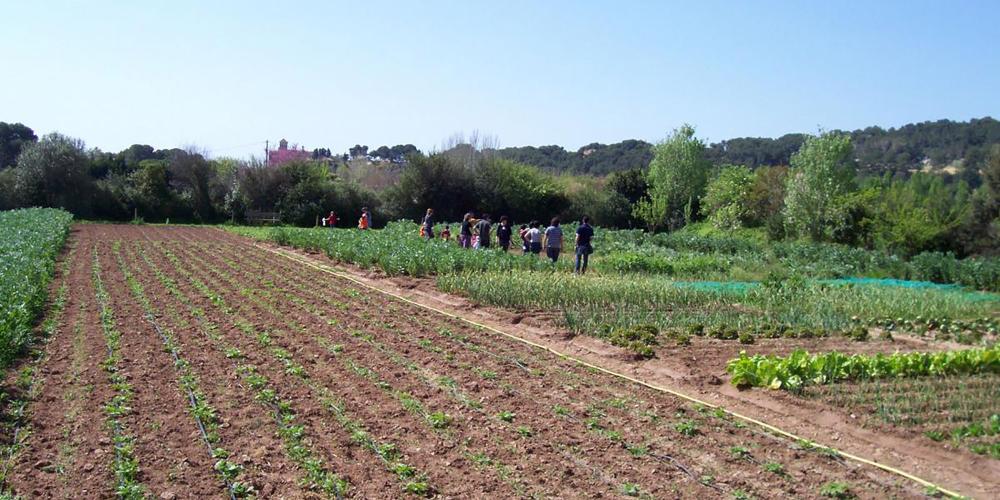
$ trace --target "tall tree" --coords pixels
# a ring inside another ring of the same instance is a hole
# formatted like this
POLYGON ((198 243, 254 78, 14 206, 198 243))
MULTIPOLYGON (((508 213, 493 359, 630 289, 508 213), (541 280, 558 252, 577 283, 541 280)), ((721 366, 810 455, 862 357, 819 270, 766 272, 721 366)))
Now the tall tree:
POLYGON ((851 159, 852 147, 850 137, 839 133, 825 133, 817 137, 808 137, 798 152, 791 157, 791 167, 787 180, 785 200, 785 216, 786 228, 791 235, 808 236, 815 240, 822 240, 828 238, 828 231, 835 220, 834 201, 837 197, 847 193, 852 189, 854 177, 854 165, 851 159))
POLYGON ((705 157, 705 143, 695 137, 695 129, 690 125, 685 124, 671 133, 665 140, 654 146, 654 156, 651 162, 647 176, 649 191, 648 197, 640 201, 635 208, 636 216, 645 221, 651 229, 666 227, 671 230, 681 227, 696 215, 698 199, 702 196, 711 164, 705 157))
POLYGON ((57 133, 53 133, 43 137, 41 141, 29 146, 20 154, 15 171, 15 190, 18 203, 22 206, 36 206, 64 208, 79 216, 89 216, 93 192, 93 180, 89 174, 89 159, 85 151, 83 142, 57 133))
POLYGON ((751 206, 747 203, 754 183, 754 173, 746 166, 729 165, 722 168, 718 176, 707 185, 705 198, 703 204, 713 225, 721 229, 735 229, 745 226, 750 218, 751 206))
POLYGON ((10 123, 0 122, 0 169, 15 165, 18 156, 24 148, 26 146, 39 140, 32 129, 20 123, 8 124, 10 123))

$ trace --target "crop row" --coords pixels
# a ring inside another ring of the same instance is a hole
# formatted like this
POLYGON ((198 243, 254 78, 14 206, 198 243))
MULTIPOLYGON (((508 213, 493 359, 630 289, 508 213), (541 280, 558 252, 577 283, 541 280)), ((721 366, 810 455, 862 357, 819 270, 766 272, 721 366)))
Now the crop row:
MULTIPOLYGON (((241 312, 258 315, 262 312, 275 319, 274 325, 284 325, 279 329, 273 329, 265 341, 271 349, 279 350, 282 357, 290 360, 294 354, 270 344, 280 342, 289 347, 296 346, 296 351, 307 346, 302 342, 310 339, 333 355, 336 360, 331 367, 341 364, 346 378, 355 380, 354 387, 358 388, 365 387, 364 380, 379 391, 441 438, 449 442, 459 450, 465 450, 469 456, 494 456, 477 449, 473 444, 465 439, 459 440, 457 436, 471 437, 464 417, 459 420, 435 407, 440 404, 424 400, 425 389, 409 384, 406 380, 393 376, 390 384, 387 376, 370 364, 362 364, 361 359, 352 356, 362 356, 369 361, 375 359, 366 353, 367 349, 355 350, 351 345, 364 335, 344 337, 345 343, 331 344, 298 324, 305 319, 298 319, 286 312, 272 309, 277 301, 271 294, 259 290, 241 289, 242 299, 233 301, 233 313, 241 312), (295 336, 286 339, 291 333, 295 336)), ((502 465, 491 457, 491 463, 504 470, 501 480, 510 481, 515 491, 523 490, 518 478, 508 476, 513 470, 502 465)), ((205 269, 221 282, 234 285, 229 289, 238 289, 228 276, 210 268, 205 269)), ((200 262, 199 257, 189 254, 184 256, 184 261, 190 264, 200 262)), ((227 299, 208 289, 206 293, 215 295, 217 304, 227 303, 227 299)), ((420 486, 416 484, 406 489, 420 486)), ((475 434, 482 434, 477 430, 475 434)))
POLYGON ((963 292, 951 290, 890 288, 870 286, 849 287, 802 283, 780 283, 750 288, 728 287, 702 288, 657 277, 635 277, 629 280, 613 277, 589 277, 585 279, 550 273, 471 273, 439 276, 436 283, 442 291, 465 295, 478 302, 518 310, 545 310, 560 313, 563 322, 570 330, 606 338, 615 331, 650 324, 661 330, 692 335, 703 332, 712 337, 738 339, 743 333, 745 342, 751 341, 751 337, 814 337, 845 333, 860 339, 867 336, 854 331, 860 326, 856 318, 913 317, 928 315, 949 320, 990 316, 1000 299, 967 300, 963 292))
MULTIPOLYGON (((145 254, 140 254, 142 259, 169 294, 187 307, 188 311, 199 323, 199 330, 217 352, 230 360, 234 371, 243 381, 255 400, 269 410, 277 428, 277 433, 284 445, 286 456, 303 470, 303 482, 308 488, 322 492, 331 498, 340 498, 348 492, 350 484, 331 469, 313 448, 313 443, 306 426, 300 420, 291 401, 282 397, 277 386, 262 372, 259 366, 248 361, 237 347, 227 343, 218 323, 212 320, 206 312, 195 304, 190 297, 145 254)), ((226 462, 228 469, 233 473, 238 473, 238 465, 226 462)), ((203 287, 204 283, 194 282, 203 287)))
MULTIPOLYGON (((348 412, 346 403, 327 387, 317 382, 303 365, 296 362, 291 352, 275 345, 270 333, 255 333, 255 327, 238 315, 244 304, 240 300, 235 307, 228 306, 225 298, 196 277, 181 269, 204 296, 212 301, 213 305, 230 318, 234 325, 249 338, 255 339, 259 347, 271 353, 283 367, 285 374, 295 378, 309 389, 351 437, 352 442, 363 447, 384 463, 386 469, 396 475, 404 492, 419 495, 430 494, 433 490, 427 481, 426 475, 404 461, 405 457, 397 451, 398 447, 395 443, 376 440, 367 429, 364 422, 354 417, 348 412)), ((447 423, 448 417, 440 412, 433 413, 421 412, 428 422, 440 427, 447 423)), ((422 409, 419 402, 406 393, 396 393, 401 401, 413 408, 422 409)), ((260 303, 248 288, 239 288, 236 283, 229 282, 249 301, 260 303)), ((351 363, 350 368, 355 373, 370 378, 375 374, 366 368, 351 363)), ((165 255, 177 268, 181 265, 180 259, 168 250, 165 255)), ((299 330, 300 335, 309 335, 307 331, 299 330)), ((235 352, 228 356, 238 356, 235 352)))
POLYGON ((803 350, 796 350, 787 356, 761 355, 748 356, 743 350, 737 358, 729 361, 726 368, 732 377, 732 384, 738 387, 769 387, 773 389, 798 390, 805 385, 822 385, 847 380, 868 380, 873 379, 976 374, 983 373, 1000 373, 1000 344, 992 347, 928 353, 922 352, 865 355, 861 354, 848 355, 837 352, 810 354, 803 350))
MULTIPOLYGON (((41 344, 34 349, 31 362, 20 369, 16 381, 16 390, 10 394, 0 392, 0 405, 2 405, 2 418, 0 422, 5 436, 10 436, 9 441, 0 446, 0 497, 7 488, 7 477, 19 452, 24 448, 27 437, 31 434, 30 423, 29 402, 36 397, 39 390, 39 384, 36 378, 36 369, 47 358, 41 344)), ((60 267, 60 284, 48 309, 45 319, 40 328, 42 341, 47 342, 62 324, 69 293, 67 278, 70 264, 76 253, 75 244, 69 250, 60 267)))
MULTIPOLYGON (((342 299, 351 304, 346 307, 362 317, 366 311, 377 310, 382 318, 393 318, 398 316, 401 312, 394 309, 393 305, 367 301, 364 294, 360 295, 350 289, 317 282, 310 280, 309 288, 315 290, 314 295, 323 300, 324 305, 314 305, 308 308, 314 311, 334 311, 338 317, 342 310, 340 306, 346 304, 342 299)), ((589 409, 583 418, 575 421, 575 425, 579 425, 594 435, 607 439, 609 443, 618 443, 622 450, 633 450, 641 456, 645 448, 649 453, 658 454, 640 440, 633 441, 634 438, 621 439, 627 435, 622 431, 636 424, 624 424, 624 428, 608 424, 589 409)), ((290 290, 298 287, 293 283, 288 283, 292 273, 283 270, 270 268, 280 267, 280 262, 274 262, 273 257, 258 268, 247 251, 234 251, 241 254, 239 266, 246 267, 249 274, 255 276, 258 281, 275 290, 290 290), (271 282, 280 278, 280 284, 271 282)), ((398 336, 400 341, 409 340, 416 347, 427 352, 440 356, 438 364, 453 364, 462 359, 462 355, 424 337, 412 338, 412 335, 398 336), (449 358, 455 361, 448 362, 449 358)), ((502 407, 487 412, 491 417, 504 422, 510 421, 510 430, 517 433, 539 433, 539 427, 535 424, 526 425, 518 423, 522 418, 530 418, 529 414, 522 416, 520 411, 511 411, 502 407)), ((482 380, 475 383, 481 387, 485 384, 491 384, 503 378, 509 378, 512 369, 514 374, 518 373, 518 369, 511 366, 506 368, 496 369, 485 367, 472 366, 467 369, 473 374, 477 371, 483 375, 475 375, 482 380)), ((454 385, 457 395, 455 401, 461 404, 469 401, 465 377, 450 376, 445 378, 439 374, 432 374, 422 378, 427 381, 440 380, 443 385, 454 385)), ((411 365, 409 369, 416 373, 422 372, 424 367, 435 362, 410 362, 406 359, 415 351, 409 348, 406 357, 400 357, 391 350, 383 351, 388 359, 411 365)), ((668 425, 670 432, 688 432, 697 436, 697 425, 685 418, 668 425)), ((188 263, 188 258, 198 261, 197 254, 204 255, 221 256, 234 253, 231 251, 227 252, 220 247, 207 252, 208 246, 202 251, 189 250, 182 259, 188 263)), ((294 329, 292 323, 305 323, 285 306, 278 313, 288 318, 290 328, 294 329)), ((554 415, 558 418, 566 414, 568 407, 553 401, 554 415)), ((384 334, 379 333, 374 338, 362 333, 358 337, 373 345, 384 346, 377 338, 384 334)), ((298 292, 274 299, 274 304, 279 304, 283 300, 290 303, 299 303, 294 297, 298 292)), ((352 347, 335 343, 330 346, 331 350, 338 352, 352 352, 352 347)), ((390 325, 386 325, 384 339, 397 338, 390 325)), ((414 318, 409 323, 419 325, 424 323, 424 319, 414 318)), ((485 356, 480 352, 478 360, 489 360, 493 356, 485 356)), ((546 392, 542 391, 532 397, 543 397, 546 392)), ((536 370, 528 362, 528 368, 532 373, 536 370)), ((484 464, 490 463, 487 458, 481 458, 484 464)), ((387 319, 383 322, 392 323, 392 319, 387 319)), ((494 348, 499 346, 494 343, 489 343, 494 348)), ((475 406, 476 400, 470 401, 475 406)), ((550 371, 543 368, 542 372, 550 371)), ((501 382, 498 387, 504 387, 501 382)), ((700 479, 695 474, 695 480, 700 479)), ((623 484, 622 490, 626 489, 623 484)))
MULTIPOLYGON (((734 238, 704 237, 688 233, 651 234, 640 231, 598 229, 593 243, 597 251, 593 264, 597 270, 609 273, 633 273, 658 274, 688 279, 765 280, 770 271, 794 272, 806 278, 821 279, 852 277, 888 278, 955 284, 981 290, 1000 291, 1000 258, 976 258, 960 259, 951 254, 926 252, 907 260, 894 255, 841 245, 794 242, 755 242, 734 238)), ((429 245, 417 237, 417 225, 406 222, 393 222, 383 230, 363 231, 342 229, 250 228, 229 228, 234 232, 287 245, 326 252, 331 257, 366 267, 379 267, 389 274, 408 274, 416 276, 477 270, 538 268, 538 259, 518 260, 501 259, 490 252, 463 252, 455 244, 436 241, 429 245)), ((563 226, 564 234, 573 234, 576 225, 570 224, 563 226)), ((559 268, 570 269, 570 259, 564 259, 559 268)))
POLYGON ((201 383, 190 362, 184 358, 173 331, 169 328, 161 327, 154 318, 155 312, 143 286, 130 271, 120 251, 120 243, 116 241, 113 248, 118 266, 133 296, 145 312, 146 318, 160 336, 165 349, 173 358, 174 366, 178 373, 178 385, 187 397, 189 405, 189 412, 196 423, 202 439, 208 448, 208 454, 216 461, 213 468, 226 485, 231 498, 240 498, 248 496, 253 493, 253 487, 239 478, 243 471, 241 466, 229 460, 232 453, 223 447, 218 431, 222 422, 218 410, 210 404, 206 395, 201 388, 201 383))
POLYGON ((56 258, 65 241, 72 215, 62 210, 34 208, 0 212, 0 367, 6 367, 30 343, 32 327, 44 308, 48 295, 48 285, 53 276, 56 258))
MULTIPOLYGON (((406 385, 400 385, 403 380, 396 378, 390 385, 387 379, 376 371, 369 365, 361 365, 352 353, 361 353, 365 350, 356 350, 352 347, 339 344, 330 347, 337 357, 353 373, 374 383, 389 396, 398 400, 400 405, 419 420, 426 421, 429 427, 449 433, 454 426, 467 420, 475 421, 494 417, 474 407, 479 406, 467 397, 459 396, 463 392, 456 388, 456 379, 440 376, 427 377, 440 382, 440 386, 452 389, 465 408, 452 425, 450 415, 424 407, 413 395, 424 391, 418 388, 406 389, 406 385), (466 412, 478 413, 478 416, 466 412)), ((536 420, 537 424, 503 427, 516 440, 534 440, 537 433, 541 443, 545 442, 548 431, 542 422, 551 418, 551 413, 543 411, 534 418, 528 414, 522 415, 520 419, 526 419, 525 423, 540 417, 545 420, 536 420)), ((493 370, 481 369, 477 375, 475 366, 469 366, 469 374, 481 379, 480 385, 493 385, 499 373, 493 370)), ((294 317, 283 311, 275 315, 290 318, 287 327, 300 335, 309 335, 307 332, 296 327, 294 317)), ((435 352, 439 349, 429 341, 421 341, 420 344, 430 352, 435 352)), ((362 333, 355 337, 377 345, 375 340, 362 333)), ((398 359, 398 355, 389 350, 387 356, 391 359, 398 359)), ((474 451, 470 454, 479 457, 489 456, 474 451)), ((506 389, 498 388, 501 392, 514 391, 513 387, 506 389)), ((557 456, 568 453, 572 451, 557 451, 557 456)), ((494 465, 495 458, 489 458, 489 465, 494 465)), ((582 457, 573 457, 574 460, 582 460, 582 457)), ((242 264, 246 265, 246 259, 241 259, 242 264)), ((267 308, 267 304, 261 304, 262 308, 267 308)), ((527 394, 519 397, 527 399, 527 394)), ((481 386, 480 392, 486 388, 481 386)), ((250 300, 251 304, 258 301, 250 300)), ((487 461, 483 459, 484 466, 487 461)))
POLYGON ((122 358, 121 349, 121 334, 118 330, 110 302, 110 298, 103 281, 96 245, 92 250, 93 258, 93 283, 95 288, 101 323, 108 349, 108 356, 101 366, 106 370, 115 395, 104 406, 108 426, 111 431, 114 450, 113 470, 117 483, 116 492, 121 499, 144 499, 148 494, 147 487, 139 481, 139 462, 135 455, 135 437, 126 426, 124 420, 132 411, 133 390, 131 385, 120 371, 122 358))

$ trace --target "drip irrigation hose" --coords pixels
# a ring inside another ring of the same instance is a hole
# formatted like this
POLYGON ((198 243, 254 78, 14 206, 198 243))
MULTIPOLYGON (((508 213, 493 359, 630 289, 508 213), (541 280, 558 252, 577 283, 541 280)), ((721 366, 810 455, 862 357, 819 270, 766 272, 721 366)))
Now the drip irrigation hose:
MULTIPOLYGON (((279 429, 281 428, 283 424, 281 418, 281 410, 277 403, 267 401, 259 400, 272 410, 272 414, 279 429)), ((334 493, 336 500, 343 500, 344 496, 337 488, 334 493)), ((207 319, 199 317, 197 319, 202 328, 206 328, 207 319)), ((239 365, 237 362, 233 361, 234 366, 238 371, 239 365)))
MULTIPOLYGON (((201 437, 203 441, 208 449, 210 458, 214 458, 212 445, 209 440, 203 423, 200 417, 193 411, 197 406, 197 401, 193 392, 189 388, 185 387, 192 413, 200 432, 201 437)), ((150 323, 160 336, 163 341, 164 345, 170 345, 169 339, 160 327, 151 314, 147 312, 145 315, 146 320, 150 323)), ((223 477, 229 496, 231 500, 237 500, 233 490, 233 484, 228 478, 223 477)), ((180 359, 175 349, 171 349, 170 351, 175 361, 175 366, 178 366, 180 359)))
POLYGON ((615 377, 713 409, 718 409, 733 417, 758 426, 772 432, 797 441, 809 441, 816 447, 832 451, 848 459, 897 475, 954 498, 965 498, 961 494, 945 489, 929 481, 891 466, 849 453, 809 440, 757 419, 683 393, 628 376, 587 362, 583 360, 548 347, 452 313, 419 302, 364 282, 354 277, 337 271, 328 266, 316 263, 309 259, 282 249, 276 249, 253 243, 256 248, 281 256, 298 263, 349 281, 363 287, 394 298, 409 304, 474 326, 545 351, 583 366, 615 377))

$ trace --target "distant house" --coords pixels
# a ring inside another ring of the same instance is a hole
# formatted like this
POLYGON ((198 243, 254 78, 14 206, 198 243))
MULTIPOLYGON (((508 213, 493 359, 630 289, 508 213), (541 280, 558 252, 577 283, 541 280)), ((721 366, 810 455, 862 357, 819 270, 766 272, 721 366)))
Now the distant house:
POLYGON ((307 151, 302 146, 298 149, 289 149, 287 140, 281 138, 278 150, 271 150, 267 151, 267 166, 277 166, 291 161, 302 160, 311 160, 311 153, 307 151))

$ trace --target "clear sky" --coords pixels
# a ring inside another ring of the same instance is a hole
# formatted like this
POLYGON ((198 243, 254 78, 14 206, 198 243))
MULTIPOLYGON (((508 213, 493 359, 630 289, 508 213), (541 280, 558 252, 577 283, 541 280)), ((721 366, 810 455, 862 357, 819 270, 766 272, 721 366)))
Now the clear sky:
POLYGON ((0 11, 0 121, 22 122, 41 133, 57 131, 86 140, 88 146, 115 152, 137 142, 161 148, 196 146, 218 155, 244 156, 263 150, 263 141, 287 138, 290 142, 342 152, 355 143, 377 146, 411 142, 426 151, 454 134, 476 130, 497 137, 501 146, 558 144, 572 150, 591 142, 612 142, 632 138, 656 141, 683 122, 695 125, 700 136, 712 141, 739 136, 776 136, 790 132, 900 125, 910 122, 1000 115, 1000 1, 684 1, 355 1, 4 1, 0 11))

